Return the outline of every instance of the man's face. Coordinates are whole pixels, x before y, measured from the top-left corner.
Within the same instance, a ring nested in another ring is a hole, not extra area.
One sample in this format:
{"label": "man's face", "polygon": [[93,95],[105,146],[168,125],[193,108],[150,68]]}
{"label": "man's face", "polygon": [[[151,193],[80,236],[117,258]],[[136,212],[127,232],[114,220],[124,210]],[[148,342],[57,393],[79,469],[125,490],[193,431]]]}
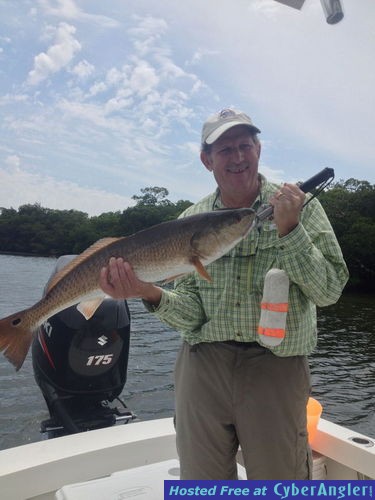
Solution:
{"label": "man's face", "polygon": [[202,161],[208,170],[212,171],[221,193],[223,199],[237,197],[239,198],[244,197],[258,188],[258,164],[260,153],[260,143],[254,141],[248,128],[242,125],[238,125],[233,127],[226,132],[216,141],[212,144],[210,153],[202,153],[201,156]]}

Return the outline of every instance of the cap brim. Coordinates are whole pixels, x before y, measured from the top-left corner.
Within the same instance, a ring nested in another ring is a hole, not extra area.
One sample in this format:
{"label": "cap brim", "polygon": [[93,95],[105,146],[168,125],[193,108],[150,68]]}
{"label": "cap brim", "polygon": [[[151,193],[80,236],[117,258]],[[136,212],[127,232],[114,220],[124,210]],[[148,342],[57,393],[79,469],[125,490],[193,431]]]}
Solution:
{"label": "cap brim", "polygon": [[246,122],[236,121],[232,121],[234,122],[229,122],[225,123],[220,126],[206,138],[205,143],[209,145],[213,144],[222,134],[231,128],[238,125],[244,125],[251,129],[252,132],[256,133],[260,133],[261,131],[256,127]]}

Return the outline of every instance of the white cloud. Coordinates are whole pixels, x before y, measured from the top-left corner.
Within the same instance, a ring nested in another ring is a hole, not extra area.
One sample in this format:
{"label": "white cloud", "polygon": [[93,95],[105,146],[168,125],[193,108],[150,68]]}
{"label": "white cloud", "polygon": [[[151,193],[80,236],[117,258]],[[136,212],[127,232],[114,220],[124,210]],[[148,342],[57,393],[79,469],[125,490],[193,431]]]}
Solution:
{"label": "white cloud", "polygon": [[107,84],[104,82],[103,82],[99,81],[101,82],[96,82],[90,87],[88,95],[91,97],[106,91],[107,89]]}
{"label": "white cloud", "polygon": [[[201,2],[197,9],[182,4],[179,14],[187,25],[195,25],[195,33],[200,33],[196,43],[208,50],[221,50],[212,62],[205,60],[204,72],[213,71],[213,78],[208,81],[214,87],[213,79],[221,90],[221,101],[226,106],[223,96],[227,95],[253,116],[262,130],[262,138],[275,133],[290,141],[293,148],[299,147],[301,155],[303,150],[335,160],[338,167],[361,164],[363,169],[374,161],[374,150],[369,131],[374,130],[374,105],[375,71],[372,63],[375,44],[375,32],[372,25],[375,14],[375,2],[368,0],[361,2],[345,0],[345,19],[334,27],[326,23],[320,2],[308,1],[301,11],[289,8],[271,0],[238,1],[235,11],[230,3],[223,2],[220,9],[210,9],[212,2]],[[207,29],[207,17],[214,29]],[[367,175],[374,176],[369,165]],[[225,84],[229,87],[227,93],[222,89]],[[311,162],[312,158],[306,158],[303,163]],[[353,132],[357,140],[353,142]],[[287,165],[284,159],[283,168]]]}
{"label": "white cloud", "polygon": [[72,60],[77,52],[81,50],[81,45],[73,36],[76,31],[75,27],[64,22],[61,22],[56,30],[55,39],[55,43],[48,48],[47,52],[43,52],[34,57],[34,67],[29,73],[27,83],[31,85],[36,85],[47,78],[52,74],[57,72],[66,67]]}
{"label": "white cloud", "polygon": [[[60,109],[64,109],[64,115],[88,121],[93,125],[124,135],[131,132],[137,136],[137,140],[147,140],[149,151],[150,143],[169,133],[177,123],[192,132],[190,120],[194,115],[189,104],[190,96],[209,91],[207,85],[192,72],[188,73],[173,60],[170,51],[156,35],[167,27],[163,20],[148,17],[144,19],[137,18],[137,26],[130,29],[135,53],[127,53],[126,59],[119,62],[119,66],[113,66],[101,77],[97,74],[97,80],[86,91],[83,103],[78,92],[78,99],[70,98],[63,98],[56,104]],[[136,41],[140,42],[153,36],[152,50],[146,59],[139,56]],[[165,147],[157,147],[160,152]],[[116,112],[116,117],[112,116]]]}
{"label": "white cloud", "polygon": [[138,41],[142,40],[145,45],[144,46],[148,45],[150,49],[156,40],[160,38],[167,30],[168,26],[165,20],[159,17],[145,16],[147,17],[133,16],[133,18],[137,23],[137,25],[129,30],[129,35],[133,37]]}
{"label": "white cloud", "polygon": [[106,117],[106,108],[99,104],[92,103],[74,102],[64,99],[58,103],[57,107],[65,113],[67,122],[71,123],[71,119],[76,120],[74,121],[80,120],[84,122],[88,122],[102,131],[110,131],[125,135],[125,137],[131,133],[133,126],[130,120],[123,119],[120,117]]}
{"label": "white cloud", "polygon": [[138,61],[133,70],[129,80],[130,89],[135,93],[141,96],[144,96],[154,89],[158,84],[160,80],[158,76],[157,72],[147,61],[141,60]]}
{"label": "white cloud", "polygon": [[106,102],[104,110],[105,115],[108,115],[112,113],[121,111],[125,108],[129,108],[133,103],[133,99],[127,99],[116,97],[111,99],[110,99]]}
{"label": "white cloud", "polygon": [[72,68],[71,72],[77,76],[78,78],[83,80],[92,75],[95,69],[94,65],[85,60],[82,60]]}
{"label": "white cloud", "polygon": [[13,169],[17,170],[20,165],[21,161],[19,156],[15,155],[10,155],[6,157],[5,161],[6,165],[7,165]]}
{"label": "white cloud", "polygon": [[2,96],[0,96],[0,106],[2,105],[6,105],[18,102],[25,101],[29,98],[27,94],[6,94]]}
{"label": "white cloud", "polygon": [[[48,206],[53,202],[36,188],[39,183],[46,192],[63,192],[67,203],[91,198],[108,200],[107,192],[112,191],[123,207],[128,206],[125,200],[143,187],[151,185],[166,186],[172,199],[184,198],[194,201],[214,188],[214,182],[199,161],[200,126],[207,115],[231,104],[248,112],[262,131],[261,171],[274,180],[303,180],[327,165],[337,168],[337,179],[352,176],[374,179],[372,132],[375,127],[373,109],[374,70],[371,64],[374,33],[371,24],[372,1],[364,0],[354,8],[348,0],[344,22],[335,27],[326,25],[319,2],[308,1],[301,13],[272,1],[238,0],[238,9],[223,1],[218,10],[212,0],[188,3],[167,1],[156,4],[148,0],[123,2],[109,0],[104,10],[122,26],[120,30],[105,30],[93,13],[104,11],[101,1],[79,2],[45,0],[37,5],[37,14],[28,22],[26,9],[17,26],[25,28],[21,38],[14,31],[5,32],[13,44],[1,56],[5,68],[16,69],[20,73],[0,78],[1,140],[0,150],[3,168],[13,169],[13,181],[17,180],[18,193],[12,193],[10,181],[1,193],[9,199],[39,201]],[[29,81],[32,87],[22,86],[27,62],[42,50],[34,45],[36,39],[44,48],[40,60],[36,59]],[[57,23],[64,19],[69,23],[58,40],[56,26],[51,29],[51,16],[58,16]],[[37,81],[49,83],[41,89],[35,87]],[[27,160],[31,166],[29,173],[22,165]],[[10,59],[11,50],[18,56]]]}
{"label": "white cloud", "polygon": [[[76,19],[80,15],[81,11],[76,5],[73,0],[57,0],[53,1],[43,0],[38,0],[39,5],[43,8],[46,13],[50,15],[54,15],[60,17],[64,17],[70,19]],[[51,6],[55,3],[55,7]]]}
{"label": "white cloud", "polygon": [[77,6],[75,0],[38,0],[38,4],[42,9],[44,13],[50,16],[54,16],[60,18],[64,18],[70,20],[74,20],[94,23],[109,28],[119,27],[119,23],[113,18],[101,15],[92,14],[85,12]]}
{"label": "white cloud", "polygon": [[107,72],[106,77],[106,82],[111,86],[116,86],[120,84],[124,80],[126,73],[124,70],[122,71],[115,67],[113,67]]}
{"label": "white cloud", "polygon": [[[284,170],[279,170],[281,169],[276,170],[273,168],[263,164],[260,161],[259,172],[262,173],[270,182],[279,183],[285,182],[286,179]],[[299,179],[289,179],[290,182],[296,181]]]}
{"label": "white cloud", "polygon": [[25,169],[19,168],[20,162],[19,158],[15,155],[7,158],[7,163],[11,168],[4,169],[0,168],[1,181],[0,186],[0,192],[1,206],[7,208],[12,207],[18,209],[19,205],[39,203],[44,207],[61,210],[66,209],[73,209],[85,212],[92,216],[111,211],[123,210],[128,206],[134,203],[130,197],[122,196],[104,190],[96,189],[89,189],[71,182],[63,181],[58,181],[51,177],[28,172]]}
{"label": "white cloud", "polygon": [[190,60],[186,61],[185,65],[192,66],[199,64],[203,61],[208,57],[215,56],[221,53],[217,50],[211,50],[200,48],[193,54],[193,55]]}

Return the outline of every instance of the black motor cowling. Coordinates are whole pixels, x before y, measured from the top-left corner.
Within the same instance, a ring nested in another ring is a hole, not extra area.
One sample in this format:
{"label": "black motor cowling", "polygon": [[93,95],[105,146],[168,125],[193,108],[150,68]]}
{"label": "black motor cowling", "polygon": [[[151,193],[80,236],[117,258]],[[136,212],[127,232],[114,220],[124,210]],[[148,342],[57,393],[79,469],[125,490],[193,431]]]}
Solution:
{"label": "black motor cowling", "polygon": [[[51,419],[42,422],[42,432],[48,432],[49,437],[113,425],[118,420],[128,421],[135,417],[127,410],[126,405],[118,398],[126,382],[129,351],[130,327],[130,312],[125,300],[105,299],[88,321],[74,306],[70,307],[49,318],[39,329],[32,346],[32,354],[34,375],[46,401]],[[57,270],[61,269],[61,258],[65,264],[71,258],[61,257],[57,263]],[[121,403],[121,409],[111,404],[115,399]]]}

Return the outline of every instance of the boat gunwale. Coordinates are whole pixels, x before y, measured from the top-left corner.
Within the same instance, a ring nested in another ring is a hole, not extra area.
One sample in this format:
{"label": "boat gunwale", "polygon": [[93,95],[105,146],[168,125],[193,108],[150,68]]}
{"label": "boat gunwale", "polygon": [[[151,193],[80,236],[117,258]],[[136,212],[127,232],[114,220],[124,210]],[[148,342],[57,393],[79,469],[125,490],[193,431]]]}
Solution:
{"label": "boat gunwale", "polygon": [[[177,458],[173,417],[154,420],[136,422],[32,443],[0,451],[0,489],[6,498],[21,499],[41,496],[53,493],[65,485],[104,477],[119,471]],[[330,459],[370,478],[375,478],[375,445],[375,441],[367,436],[330,422],[324,419],[320,419],[316,435],[312,445],[313,450]],[[352,441],[353,436],[367,441],[370,446]],[[35,481],[35,477],[41,480]]]}

